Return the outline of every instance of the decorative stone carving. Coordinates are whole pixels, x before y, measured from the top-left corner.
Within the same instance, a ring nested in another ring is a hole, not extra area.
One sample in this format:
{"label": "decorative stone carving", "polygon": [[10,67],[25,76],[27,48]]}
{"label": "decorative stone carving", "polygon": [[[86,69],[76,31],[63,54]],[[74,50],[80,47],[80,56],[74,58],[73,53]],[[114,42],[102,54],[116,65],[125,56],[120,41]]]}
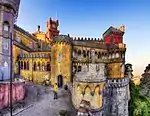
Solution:
{"label": "decorative stone carving", "polygon": [[89,68],[88,69],[87,65],[85,65],[82,67],[82,71],[75,74],[75,80],[89,82],[98,82],[106,80],[105,71],[105,64],[104,63],[101,63],[97,64],[89,64]]}

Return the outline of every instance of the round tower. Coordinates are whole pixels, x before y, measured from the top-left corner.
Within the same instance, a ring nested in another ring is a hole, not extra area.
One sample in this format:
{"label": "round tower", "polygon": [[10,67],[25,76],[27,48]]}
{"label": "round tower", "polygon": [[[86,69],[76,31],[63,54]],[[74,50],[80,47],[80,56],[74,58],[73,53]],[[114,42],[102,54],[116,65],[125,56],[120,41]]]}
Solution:
{"label": "round tower", "polygon": [[51,55],[51,82],[52,84],[57,83],[58,85],[58,87],[64,87],[62,86],[70,82],[71,80],[71,69],[72,65],[71,54],[72,53],[71,38],[69,36],[65,35],[60,35],[55,37],[54,37],[52,42]]}
{"label": "round tower", "polygon": [[0,0],[0,71],[1,77],[0,75],[0,80],[6,80],[10,78],[11,63],[12,63],[10,58],[11,52],[11,44],[13,37],[14,28],[14,24],[17,18],[18,14],[19,7],[20,3],[20,0]]}
{"label": "round tower", "polygon": [[105,100],[104,95],[106,79],[105,67],[105,63],[101,63],[95,64],[96,63],[92,63],[90,64],[89,65],[89,69],[86,64],[82,67],[82,71],[75,74],[75,76],[73,82],[72,100],[73,103],[76,109],[81,109],[81,107],[85,107],[82,105],[82,101],[84,100],[91,103],[90,111],[96,116],[102,116],[103,112],[103,108]]}
{"label": "round tower", "polygon": [[[125,75],[125,52],[126,48],[122,46],[122,47],[116,50],[113,50],[109,51],[109,63],[107,65],[108,73],[106,91],[106,101],[107,101],[106,105],[106,109],[107,109],[105,114],[108,115],[116,116],[117,115],[128,116],[128,109],[129,91],[128,87],[129,83],[129,77]],[[109,111],[111,112],[106,112]]]}

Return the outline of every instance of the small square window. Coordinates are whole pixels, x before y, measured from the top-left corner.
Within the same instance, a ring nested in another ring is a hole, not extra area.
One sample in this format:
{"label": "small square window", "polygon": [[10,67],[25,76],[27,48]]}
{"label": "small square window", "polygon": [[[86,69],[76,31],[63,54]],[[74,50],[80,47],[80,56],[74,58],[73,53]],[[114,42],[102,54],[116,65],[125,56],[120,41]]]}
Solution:
{"label": "small square window", "polygon": [[4,43],[4,46],[3,46],[5,50],[8,50],[8,43]]}

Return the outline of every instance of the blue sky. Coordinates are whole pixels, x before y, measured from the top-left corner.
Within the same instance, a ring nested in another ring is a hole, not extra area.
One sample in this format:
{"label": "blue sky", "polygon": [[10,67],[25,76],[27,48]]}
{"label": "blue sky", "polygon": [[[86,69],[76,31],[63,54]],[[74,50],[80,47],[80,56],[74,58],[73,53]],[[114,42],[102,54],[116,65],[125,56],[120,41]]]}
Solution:
{"label": "blue sky", "polygon": [[37,25],[41,25],[42,31],[45,31],[46,22],[49,17],[56,18],[58,19],[60,23],[59,27],[60,33],[64,34],[68,34],[68,32],[71,36],[88,37],[101,38],[104,31],[111,26],[117,27],[119,28],[121,24],[124,24],[126,29],[124,37],[124,43],[127,43],[126,61],[133,64],[134,74],[138,75],[142,73],[148,63],[150,63],[150,52],[148,52],[150,49],[150,1],[148,0],[21,0],[20,8],[17,23],[19,26],[32,33],[36,31]]}

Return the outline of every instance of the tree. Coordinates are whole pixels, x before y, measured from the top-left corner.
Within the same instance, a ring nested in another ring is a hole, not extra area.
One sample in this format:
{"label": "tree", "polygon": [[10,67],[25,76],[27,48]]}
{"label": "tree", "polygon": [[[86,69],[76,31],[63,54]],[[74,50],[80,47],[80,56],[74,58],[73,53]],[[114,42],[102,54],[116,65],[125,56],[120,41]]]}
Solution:
{"label": "tree", "polygon": [[129,116],[150,116],[150,98],[147,97],[140,94],[140,87],[135,85],[131,80],[130,82],[130,92],[131,98],[129,102]]}

